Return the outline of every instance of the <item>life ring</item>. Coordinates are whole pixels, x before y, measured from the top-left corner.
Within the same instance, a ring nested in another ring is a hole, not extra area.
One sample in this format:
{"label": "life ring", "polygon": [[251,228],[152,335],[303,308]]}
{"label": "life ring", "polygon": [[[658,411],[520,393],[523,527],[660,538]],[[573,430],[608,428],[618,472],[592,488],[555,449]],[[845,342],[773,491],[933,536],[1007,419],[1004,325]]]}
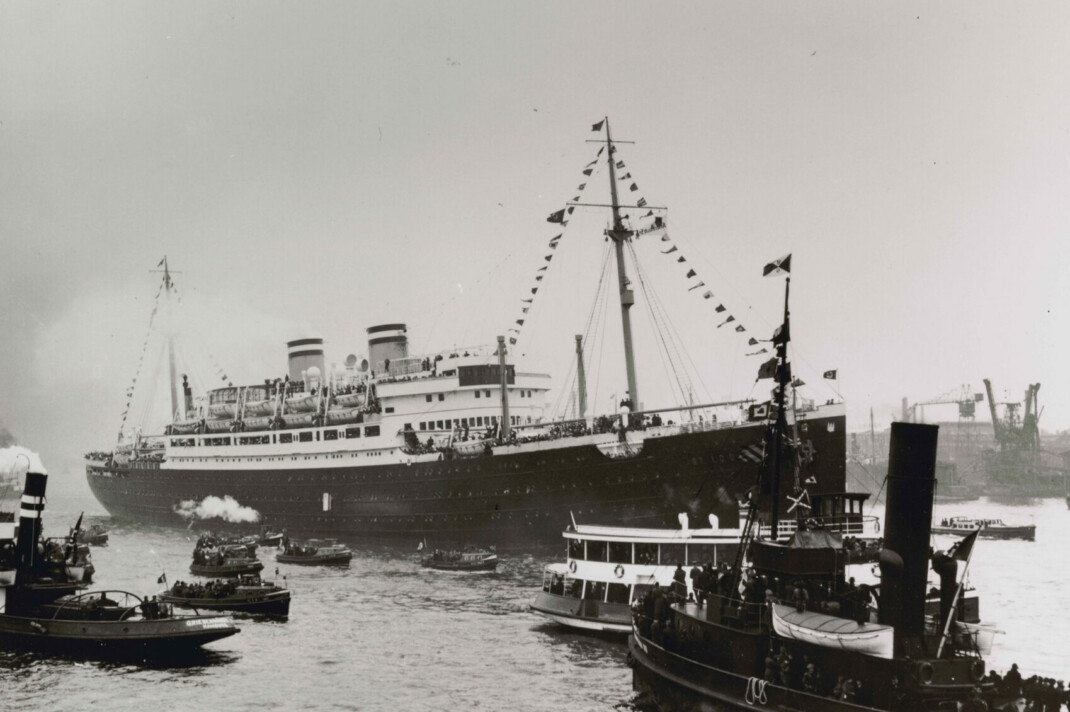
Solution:
{"label": "life ring", "polygon": [[982,660],[976,660],[971,663],[970,670],[971,677],[974,682],[980,682],[983,678],[985,674],[985,666]]}
{"label": "life ring", "polygon": [[933,682],[934,669],[931,663],[927,662],[921,662],[917,668],[917,674],[919,682],[923,685],[929,685]]}
{"label": "life ring", "polygon": [[569,570],[571,573],[575,573],[577,569],[577,566],[575,560],[573,560],[569,562]]}
{"label": "life ring", "polygon": [[618,579],[623,577],[625,572],[623,565],[618,564],[613,571],[615,575]]}

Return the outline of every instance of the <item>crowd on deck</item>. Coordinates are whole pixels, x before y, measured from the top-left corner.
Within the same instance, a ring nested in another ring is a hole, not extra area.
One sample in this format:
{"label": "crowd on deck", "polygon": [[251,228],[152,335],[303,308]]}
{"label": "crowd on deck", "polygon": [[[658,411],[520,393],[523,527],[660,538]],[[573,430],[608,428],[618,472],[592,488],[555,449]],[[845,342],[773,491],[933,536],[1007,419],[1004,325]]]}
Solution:
{"label": "crowd on deck", "polygon": [[[211,580],[206,583],[187,583],[180,580],[175,583],[171,589],[170,594],[175,597],[209,599],[222,599],[230,597],[236,593],[239,583],[232,579],[228,580],[218,579],[220,580]],[[245,585],[259,585],[260,581],[257,576],[255,582],[243,578],[241,583]]]}

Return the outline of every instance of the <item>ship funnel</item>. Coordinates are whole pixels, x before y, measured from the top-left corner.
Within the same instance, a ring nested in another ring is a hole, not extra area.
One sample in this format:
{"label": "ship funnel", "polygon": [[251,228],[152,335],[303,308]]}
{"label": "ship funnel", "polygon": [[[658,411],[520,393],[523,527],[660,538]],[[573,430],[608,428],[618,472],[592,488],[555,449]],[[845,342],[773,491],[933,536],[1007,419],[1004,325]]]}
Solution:
{"label": "ship funnel", "polygon": [[42,526],[41,518],[44,507],[44,499],[47,481],[47,474],[31,471],[26,474],[25,487],[21,501],[20,516],[16,548],[17,570],[25,579],[33,570],[37,553],[37,546]]}
{"label": "ship funnel", "polygon": [[408,358],[407,337],[407,326],[403,323],[392,323],[374,326],[367,328],[368,344],[368,359],[371,368],[378,374],[385,374],[390,370],[389,362]]}
{"label": "ship funnel", "polygon": [[290,381],[303,381],[302,371],[306,371],[314,367],[321,373],[325,372],[324,351],[323,346],[324,342],[322,338],[314,337],[308,337],[287,342],[288,358],[288,369]]}
{"label": "ship funnel", "polygon": [[884,545],[880,558],[881,575],[880,622],[895,627],[896,655],[924,656],[922,645],[935,474],[938,426],[897,422],[892,424],[888,471]]}

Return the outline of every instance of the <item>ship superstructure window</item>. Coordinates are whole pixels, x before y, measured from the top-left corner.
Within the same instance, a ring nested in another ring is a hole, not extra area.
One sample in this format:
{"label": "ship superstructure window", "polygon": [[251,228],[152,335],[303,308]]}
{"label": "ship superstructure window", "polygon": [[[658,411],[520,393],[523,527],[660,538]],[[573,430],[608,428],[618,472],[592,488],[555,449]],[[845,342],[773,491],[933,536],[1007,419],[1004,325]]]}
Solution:
{"label": "ship superstructure window", "polygon": [[582,540],[572,539],[568,539],[568,558],[573,559],[584,559],[585,557],[584,543]]}
{"label": "ship superstructure window", "polygon": [[474,393],[476,398],[480,398],[481,396],[481,392],[480,390],[476,390]]}
{"label": "ship superstructure window", "polygon": [[485,397],[490,398],[491,396],[491,391],[489,390],[485,390]]}
{"label": "ship superstructure window", "polygon": [[657,564],[658,550],[657,544],[651,543],[635,543],[635,562],[638,564],[648,565]]}
{"label": "ship superstructure window", "polygon": [[323,440],[338,440],[338,434],[337,430],[326,430],[323,434]]}
{"label": "ship superstructure window", "polygon": [[313,434],[310,432],[303,432],[298,434],[300,442],[309,442],[313,441]]}
{"label": "ship superstructure window", "polygon": [[385,408],[385,412],[388,413],[394,413],[395,410],[394,407],[390,406]]}
{"label": "ship superstructure window", "polygon": [[603,541],[599,541],[589,540],[587,543],[587,560],[603,562],[607,561],[607,542]]}
{"label": "ship superstructure window", "polygon": [[606,587],[606,583],[599,581],[588,581],[583,598],[590,600],[602,601],[605,599]]}
{"label": "ship superstructure window", "polygon": [[583,590],[583,580],[570,578],[566,577],[564,587],[565,595],[574,598],[580,598]]}
{"label": "ship superstructure window", "polygon": [[629,542],[609,542],[609,563],[632,564],[632,544]]}
{"label": "ship superstructure window", "polygon": [[346,428],[345,432],[346,438],[353,439],[360,438],[361,434],[361,428],[357,427]]}
{"label": "ship superstructure window", "polygon": [[443,393],[439,393],[438,396],[438,400],[440,401],[444,401],[445,399],[445,394]]}
{"label": "ship superstructure window", "polygon": [[279,444],[288,444],[293,442],[293,433],[282,433],[278,435],[279,439]]}
{"label": "ship superstructure window", "polygon": [[433,401],[433,397],[432,394],[427,394],[425,397],[426,402],[431,402]]}
{"label": "ship superstructure window", "polygon": [[365,429],[365,437],[375,437],[379,436],[380,432],[380,426],[367,426]]}
{"label": "ship superstructure window", "polygon": [[606,600],[609,603],[616,603],[627,604],[629,601],[629,585],[618,583],[609,583]]}
{"label": "ship superstructure window", "polygon": [[674,566],[677,564],[685,564],[685,544],[661,544],[660,559],[659,563],[663,566],[668,565]]}

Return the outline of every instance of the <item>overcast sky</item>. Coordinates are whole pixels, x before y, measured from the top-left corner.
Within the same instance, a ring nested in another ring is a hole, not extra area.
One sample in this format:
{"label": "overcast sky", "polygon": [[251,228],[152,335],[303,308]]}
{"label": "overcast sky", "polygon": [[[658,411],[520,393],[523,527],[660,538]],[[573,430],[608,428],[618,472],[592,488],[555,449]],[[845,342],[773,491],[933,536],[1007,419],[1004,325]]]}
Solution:
{"label": "overcast sky", "polygon": [[[405,321],[416,351],[487,342],[513,325],[556,229],[544,219],[571,198],[596,150],[590,125],[608,114],[628,168],[650,205],[667,205],[672,243],[641,239],[635,249],[702,377],[701,393],[713,398],[761,396],[745,337],[765,337],[778,320],[783,280],[760,279],[762,264],[793,252],[792,308],[797,367],[817,399],[831,398],[820,372],[837,368],[854,430],[867,427],[870,406],[885,425],[903,396],[917,402],[991,377],[999,397],[1018,401],[1027,383],[1040,381],[1045,429],[1070,428],[1067,325],[1070,206],[1070,7],[1063,3],[773,3],[227,2],[136,2],[0,3],[0,324],[0,419],[25,445],[64,465],[113,443],[141,349],[159,276],[150,272],[165,253],[176,270],[189,330],[179,336],[185,353],[209,353],[234,381],[283,374],[286,339],[312,331],[327,338],[329,362],[364,351],[364,327],[383,321]],[[605,216],[587,211],[570,222],[519,339],[518,354],[562,380],[595,294]],[[639,388],[645,406],[662,405],[667,375],[650,346],[641,346]],[[619,365],[600,375],[598,407],[626,386]],[[584,199],[606,200],[605,169],[592,176]],[[749,332],[717,329],[721,302]],[[716,296],[707,301],[684,275],[688,265]],[[638,332],[648,331],[645,307],[635,307]],[[155,365],[147,355],[140,382],[151,382]],[[196,383],[216,386],[211,365]],[[605,343],[617,348],[620,334],[608,330]]]}

